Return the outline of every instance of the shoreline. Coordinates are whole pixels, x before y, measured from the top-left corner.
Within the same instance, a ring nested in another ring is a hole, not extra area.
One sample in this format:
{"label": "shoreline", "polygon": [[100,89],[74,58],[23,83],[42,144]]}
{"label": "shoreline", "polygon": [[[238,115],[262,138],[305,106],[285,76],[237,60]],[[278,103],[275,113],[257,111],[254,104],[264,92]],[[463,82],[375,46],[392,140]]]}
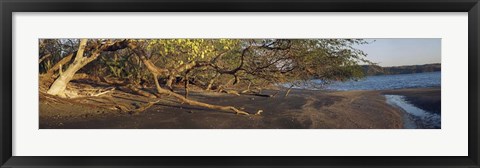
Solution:
{"label": "shoreline", "polygon": [[400,89],[396,89],[392,90],[382,91],[383,94],[387,94],[400,95],[405,96],[406,100],[410,103],[416,106],[429,112],[437,114],[441,114],[441,96],[440,87],[431,87],[429,88],[423,88],[423,92],[418,92],[417,93],[416,88]]}
{"label": "shoreline", "polygon": [[[252,115],[245,116],[176,103],[166,96],[158,103],[147,110],[135,115],[103,108],[91,107],[76,103],[62,102],[55,102],[45,98],[40,100],[39,129],[61,129],[65,128],[84,129],[137,129],[141,128],[148,129],[284,129],[361,129],[365,128],[376,129],[400,129],[404,127],[403,111],[397,107],[390,105],[386,102],[385,94],[403,95],[411,104],[420,108],[427,108],[426,111],[433,109],[440,115],[440,88],[417,88],[413,89],[378,90],[370,91],[330,91],[293,89],[286,98],[283,91],[276,96],[271,98],[248,95],[239,96],[213,92],[199,92],[191,91],[190,98],[196,100],[219,105],[230,105],[237,107],[253,114],[259,110],[265,111],[259,116]],[[115,91],[111,96],[114,100],[134,104],[149,102],[147,98],[119,91]],[[265,90],[264,93],[270,94],[276,92],[273,90]]]}

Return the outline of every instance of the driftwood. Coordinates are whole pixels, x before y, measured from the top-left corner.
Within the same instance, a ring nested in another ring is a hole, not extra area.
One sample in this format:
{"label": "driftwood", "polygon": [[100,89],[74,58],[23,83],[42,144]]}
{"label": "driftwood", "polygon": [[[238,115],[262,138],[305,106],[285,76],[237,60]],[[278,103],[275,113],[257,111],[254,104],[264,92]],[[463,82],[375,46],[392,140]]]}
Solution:
{"label": "driftwood", "polygon": [[150,98],[152,98],[153,99],[158,97],[146,91],[144,91],[132,85],[127,85],[127,88],[140,95]]}
{"label": "driftwood", "polygon": [[129,110],[134,113],[138,113],[142,112],[146,110],[160,101],[161,100],[155,100],[157,101],[149,102],[145,105],[133,110]]}
{"label": "driftwood", "polygon": [[235,95],[240,96],[240,93],[238,91],[234,90],[223,90],[223,89],[219,92],[228,93],[226,94],[231,94]]}
{"label": "driftwood", "polygon": [[284,96],[285,97],[287,97],[291,91],[294,85],[291,85],[286,92]]}
{"label": "driftwood", "polygon": [[115,88],[111,88],[111,89],[106,91],[91,95],[91,96],[96,97],[100,96],[113,91],[115,90]]}

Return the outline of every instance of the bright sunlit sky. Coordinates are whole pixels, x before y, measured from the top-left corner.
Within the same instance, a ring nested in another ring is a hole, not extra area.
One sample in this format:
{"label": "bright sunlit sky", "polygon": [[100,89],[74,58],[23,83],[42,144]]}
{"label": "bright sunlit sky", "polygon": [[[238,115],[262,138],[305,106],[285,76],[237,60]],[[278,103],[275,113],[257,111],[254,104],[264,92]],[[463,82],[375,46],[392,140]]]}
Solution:
{"label": "bright sunlit sky", "polygon": [[390,39],[364,39],[371,42],[370,44],[366,44],[354,47],[362,50],[368,54],[366,58],[371,61],[381,66],[391,66],[412,65],[416,65],[434,63],[441,63],[441,39],[437,38],[435,39],[431,38],[427,39],[428,38],[417,39],[411,38],[407,39],[394,38]]}

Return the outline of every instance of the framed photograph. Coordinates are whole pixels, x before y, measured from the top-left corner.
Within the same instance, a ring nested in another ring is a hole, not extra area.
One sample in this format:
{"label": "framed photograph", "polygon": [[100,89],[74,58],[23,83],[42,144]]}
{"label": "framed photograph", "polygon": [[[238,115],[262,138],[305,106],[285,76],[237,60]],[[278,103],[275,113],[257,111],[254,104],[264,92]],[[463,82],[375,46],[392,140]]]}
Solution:
{"label": "framed photograph", "polygon": [[433,0],[399,1],[343,0],[339,1],[309,0],[302,1],[282,0],[229,1],[193,0],[172,1],[164,0],[93,0],[89,1],[31,0],[9,1],[0,1],[1,17],[1,106],[0,167],[299,167],[479,167],[479,125],[478,107],[479,7],[478,0]]}

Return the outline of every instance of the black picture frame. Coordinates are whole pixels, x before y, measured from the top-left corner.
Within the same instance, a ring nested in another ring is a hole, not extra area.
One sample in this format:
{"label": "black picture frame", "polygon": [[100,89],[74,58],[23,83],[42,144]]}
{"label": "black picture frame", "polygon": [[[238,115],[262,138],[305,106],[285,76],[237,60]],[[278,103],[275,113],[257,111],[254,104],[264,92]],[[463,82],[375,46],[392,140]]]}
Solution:
{"label": "black picture frame", "polygon": [[[478,96],[479,72],[479,8],[479,0],[334,0],[181,0],[0,0],[1,20],[1,36],[0,56],[1,68],[0,79],[1,83],[0,92],[1,119],[0,132],[0,167],[276,167],[416,167],[479,167],[479,102]],[[12,35],[12,12],[468,12],[468,117],[468,156],[456,157],[451,156],[443,157],[426,156],[422,157],[392,157],[386,156],[364,157],[274,157],[227,157],[223,156],[207,157],[98,157],[91,156],[79,157],[47,157],[25,156],[12,156]]]}

